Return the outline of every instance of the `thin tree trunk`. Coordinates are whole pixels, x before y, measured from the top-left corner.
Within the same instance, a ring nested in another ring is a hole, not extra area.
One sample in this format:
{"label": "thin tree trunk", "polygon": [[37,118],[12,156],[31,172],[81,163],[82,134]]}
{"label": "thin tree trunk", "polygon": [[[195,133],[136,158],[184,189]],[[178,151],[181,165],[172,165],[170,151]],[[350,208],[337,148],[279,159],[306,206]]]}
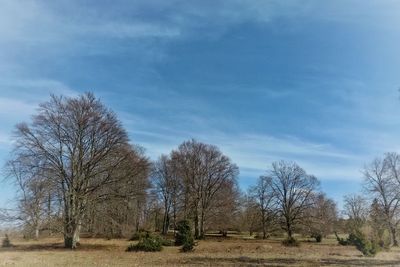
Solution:
{"label": "thin tree trunk", "polygon": [[396,229],[395,227],[391,225],[390,228],[391,238],[391,242],[393,246],[398,246],[398,243],[396,235]]}
{"label": "thin tree trunk", "polygon": [[194,218],[195,234],[195,239],[199,239],[200,236],[199,231],[199,219],[197,209],[196,209]]}
{"label": "thin tree trunk", "polygon": [[266,239],[266,226],[265,217],[263,214],[262,223],[263,237],[263,239]]}
{"label": "thin tree trunk", "polygon": [[37,225],[35,228],[35,239],[38,240],[39,238],[39,228]]}
{"label": "thin tree trunk", "polygon": [[199,237],[200,239],[204,239],[205,238],[204,223],[205,218],[204,220],[205,214],[204,216],[204,212],[202,209],[200,220],[200,235]]}

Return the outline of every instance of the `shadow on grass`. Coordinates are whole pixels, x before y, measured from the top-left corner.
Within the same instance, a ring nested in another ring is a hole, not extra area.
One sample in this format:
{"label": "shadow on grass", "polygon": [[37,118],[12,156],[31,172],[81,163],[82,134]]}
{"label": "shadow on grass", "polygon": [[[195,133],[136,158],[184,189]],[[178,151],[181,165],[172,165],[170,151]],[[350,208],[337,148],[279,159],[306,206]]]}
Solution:
{"label": "shadow on grass", "polygon": [[[63,243],[56,242],[58,243],[47,243],[33,244],[13,245],[12,247],[8,248],[2,248],[0,249],[0,253],[3,252],[8,251],[6,252],[13,251],[22,251],[26,252],[33,251],[72,251],[71,249],[65,248]],[[103,251],[109,250],[116,247],[115,245],[92,244],[81,244],[77,247],[76,251],[98,251],[105,250]]]}
{"label": "shadow on grass", "polygon": [[232,264],[240,266],[258,266],[256,265],[265,266],[399,266],[400,262],[398,261],[387,261],[374,259],[370,258],[350,259],[324,259],[318,260],[306,259],[284,258],[275,258],[267,259],[257,258],[253,258],[242,256],[241,257],[229,258],[221,257],[217,258],[205,257],[192,257],[188,259],[188,264],[199,264],[219,265]]}

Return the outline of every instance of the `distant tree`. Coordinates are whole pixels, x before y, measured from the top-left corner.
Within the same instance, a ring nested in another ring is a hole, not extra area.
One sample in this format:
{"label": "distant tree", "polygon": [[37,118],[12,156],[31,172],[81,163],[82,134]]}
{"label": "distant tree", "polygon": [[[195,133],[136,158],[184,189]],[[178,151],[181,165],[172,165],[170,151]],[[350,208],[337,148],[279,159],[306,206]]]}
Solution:
{"label": "distant tree", "polygon": [[386,153],[384,159],[377,158],[374,161],[364,168],[364,184],[365,188],[376,201],[376,203],[381,211],[386,225],[391,235],[391,244],[398,247],[397,234],[397,229],[400,223],[400,190],[398,189],[399,185],[398,181],[400,181],[400,155],[393,153]]}
{"label": "distant tree", "polygon": [[276,218],[276,203],[275,198],[276,196],[272,184],[272,178],[267,176],[261,176],[258,180],[256,185],[250,189],[250,195],[254,201],[255,204],[260,216],[259,217],[261,222],[263,235],[263,239],[267,239],[267,232],[272,230],[273,223]]}
{"label": "distant tree", "polygon": [[226,237],[229,230],[239,229],[239,190],[236,181],[228,180],[221,187],[220,191],[215,195],[215,199],[209,209],[209,216],[208,214],[206,229],[219,230],[222,236]]}
{"label": "distant tree", "polygon": [[385,233],[386,225],[382,208],[377,199],[373,199],[370,209],[369,215],[370,225],[371,223],[372,236],[373,240],[374,240],[378,241],[381,246],[381,247],[385,246],[384,233]]}
{"label": "distant tree", "polygon": [[14,221],[21,221],[25,231],[25,235],[38,239],[40,231],[51,218],[52,208],[51,204],[52,184],[50,183],[44,178],[45,176],[40,169],[30,167],[36,163],[34,162],[27,162],[28,159],[17,160],[9,161],[6,166],[6,171],[8,176],[14,178],[15,183],[18,190],[17,198],[18,206],[18,214],[14,215]]}
{"label": "distant tree", "polygon": [[289,240],[293,240],[293,234],[297,226],[301,225],[305,221],[307,213],[306,212],[313,204],[313,195],[319,183],[316,177],[308,174],[299,166],[296,163],[292,162],[279,161],[272,164],[272,168],[269,172],[268,176],[271,177],[271,181],[276,203],[277,211],[281,219],[281,228],[286,231]]}
{"label": "distant tree", "polygon": [[253,197],[248,194],[244,194],[246,195],[243,195],[240,201],[241,201],[240,224],[241,228],[244,229],[248,231],[250,236],[252,236],[254,231],[255,232],[258,228],[259,230],[260,220],[260,216],[257,202],[255,201]]}
{"label": "distant tree", "polygon": [[344,213],[348,218],[348,227],[347,227],[350,231],[351,232],[355,232],[360,230],[365,224],[367,220],[369,212],[368,209],[368,204],[365,198],[359,195],[346,195],[344,198]]}
{"label": "distant tree", "polygon": [[218,148],[214,146],[198,142],[194,140],[190,140],[185,142],[178,147],[179,148],[171,153],[171,158],[174,162],[175,173],[182,178],[184,194],[184,216],[189,216],[193,218],[196,239],[203,238],[205,234],[205,223],[216,197],[227,182],[236,180],[238,173],[238,169],[236,165],[232,163],[228,157],[222,154]]}
{"label": "distant tree", "polygon": [[306,221],[306,228],[311,236],[316,239],[317,242],[321,242],[322,238],[324,238],[328,235],[334,232],[335,225],[338,219],[336,205],[334,201],[328,198],[324,194],[320,193],[315,195],[314,205],[309,209],[308,214],[308,218]]}
{"label": "distant tree", "polygon": [[143,151],[140,147],[130,147],[128,151],[121,152],[127,154],[126,160],[116,169],[114,174],[116,178],[120,177],[121,181],[113,183],[99,190],[92,196],[95,201],[92,201],[88,204],[82,225],[85,232],[100,236],[104,236],[108,238],[123,237],[131,236],[133,231],[138,230],[137,221],[146,206],[139,203],[145,202],[147,198],[147,190],[149,186],[148,178],[150,169],[150,164]]}
{"label": "distant tree", "polygon": [[16,146],[14,156],[14,160],[33,163],[30,167],[42,172],[46,181],[54,186],[59,198],[63,217],[64,247],[75,248],[79,239],[80,229],[90,203],[96,203],[105,199],[121,187],[125,187],[127,182],[135,178],[121,171],[121,168],[130,157],[132,148],[129,144],[127,134],[113,112],[107,109],[91,92],[74,98],[52,96],[50,101],[40,105],[38,112],[33,118],[31,124],[22,123],[18,125],[15,135]]}
{"label": "distant tree", "polygon": [[182,185],[181,184],[181,180],[176,176],[174,171],[173,164],[168,156],[163,155],[153,164],[152,179],[152,183],[157,195],[163,204],[163,217],[162,234],[167,234],[168,229],[170,224],[170,215],[172,209],[173,215],[173,221],[175,227],[176,221],[177,200],[179,197]]}

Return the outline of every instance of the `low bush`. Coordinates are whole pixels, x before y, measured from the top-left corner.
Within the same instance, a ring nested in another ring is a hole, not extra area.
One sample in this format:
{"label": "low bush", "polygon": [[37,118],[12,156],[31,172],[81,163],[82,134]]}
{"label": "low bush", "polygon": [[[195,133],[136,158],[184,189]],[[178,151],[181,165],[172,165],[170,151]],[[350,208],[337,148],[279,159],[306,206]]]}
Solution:
{"label": "low bush", "polygon": [[145,230],[141,230],[137,231],[133,234],[129,240],[129,241],[133,241],[142,240],[140,239],[144,238],[149,235],[149,232]]}
{"label": "low bush", "polygon": [[159,238],[162,245],[163,246],[174,246],[175,244],[175,242],[173,240],[167,239],[161,237],[157,237]]}
{"label": "low bush", "polygon": [[285,239],[282,242],[283,245],[285,246],[292,247],[296,247],[300,246],[300,244],[295,238],[291,237],[289,239],[289,237]]}
{"label": "low bush", "polygon": [[313,238],[315,238],[316,242],[320,243],[321,241],[322,243],[322,238],[323,238],[322,234],[318,233],[315,233],[310,236]]}
{"label": "low bush", "polygon": [[182,252],[189,252],[194,250],[194,246],[195,246],[194,240],[193,238],[189,238],[183,245],[181,249]]}
{"label": "low bush", "polygon": [[175,238],[175,245],[180,246],[182,246],[181,252],[188,252],[193,251],[195,245],[194,240],[190,226],[190,225],[189,221],[185,220],[178,222],[177,227],[177,232]]}
{"label": "low bush", "polygon": [[336,232],[335,231],[335,235],[337,240],[340,245],[345,246],[350,245],[349,243],[349,239],[340,238]]}
{"label": "low bush", "polygon": [[11,241],[10,240],[7,234],[6,233],[5,237],[2,242],[2,247],[12,247]]}
{"label": "low bush", "polygon": [[337,234],[335,232],[338,241],[340,245],[352,245],[356,247],[364,256],[374,256],[379,252],[380,248],[379,244],[373,240],[369,240],[361,231],[355,231],[357,232],[350,233],[347,239],[339,238]]}
{"label": "low bush", "polygon": [[134,244],[129,245],[127,249],[127,251],[137,251],[152,252],[161,251],[162,249],[162,240],[161,238],[148,235],[144,238],[141,239],[136,245]]}

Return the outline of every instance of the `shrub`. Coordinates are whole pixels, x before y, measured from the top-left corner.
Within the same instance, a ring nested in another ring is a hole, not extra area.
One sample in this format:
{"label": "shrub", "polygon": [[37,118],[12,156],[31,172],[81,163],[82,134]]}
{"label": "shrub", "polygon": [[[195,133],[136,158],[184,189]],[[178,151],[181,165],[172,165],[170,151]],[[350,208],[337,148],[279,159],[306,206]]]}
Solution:
{"label": "shrub", "polygon": [[349,234],[349,236],[346,240],[342,238],[339,238],[336,233],[336,236],[338,241],[340,245],[352,245],[356,247],[364,256],[374,256],[378,253],[380,248],[378,243],[377,242],[373,240],[369,240],[361,231],[356,231],[354,232]]}
{"label": "shrub", "polygon": [[355,245],[358,250],[362,252],[364,256],[375,256],[376,254],[379,250],[379,245],[374,241],[368,240],[362,232],[358,231],[355,233],[353,233],[349,235],[349,240],[351,244]]}
{"label": "shrub", "polygon": [[285,246],[292,247],[296,247],[300,245],[300,244],[296,239],[292,237],[289,237],[285,239],[282,242],[282,244]]}
{"label": "shrub", "polygon": [[132,244],[128,246],[127,251],[139,251],[152,252],[161,251],[162,249],[162,243],[161,238],[148,235],[147,237],[141,239],[136,245]]}
{"label": "shrub", "polygon": [[195,244],[194,243],[194,238],[193,238],[191,230],[189,221],[185,220],[178,222],[177,227],[177,232],[175,238],[175,245],[179,246],[182,245],[182,251],[184,252],[188,252],[193,250]]}
{"label": "shrub", "polygon": [[345,246],[350,245],[348,239],[340,238],[336,232],[335,231],[335,235],[337,240],[340,245]]}
{"label": "shrub", "polygon": [[133,241],[142,240],[140,239],[144,238],[149,235],[149,232],[145,230],[141,230],[143,229],[140,230],[135,232],[129,240],[129,241]]}
{"label": "shrub", "polygon": [[189,238],[183,245],[181,249],[182,252],[188,252],[193,251],[194,247],[195,243],[194,245],[194,240],[193,238]]}
{"label": "shrub", "polygon": [[2,247],[12,247],[11,241],[10,240],[7,234],[6,233],[5,237],[2,242]]}
{"label": "shrub", "polygon": [[315,238],[316,242],[320,243],[321,241],[322,243],[322,234],[318,233],[315,233],[310,236],[313,238]]}
{"label": "shrub", "polygon": [[173,246],[175,243],[173,240],[165,239],[161,237],[157,237],[159,238],[162,245],[163,246]]}

